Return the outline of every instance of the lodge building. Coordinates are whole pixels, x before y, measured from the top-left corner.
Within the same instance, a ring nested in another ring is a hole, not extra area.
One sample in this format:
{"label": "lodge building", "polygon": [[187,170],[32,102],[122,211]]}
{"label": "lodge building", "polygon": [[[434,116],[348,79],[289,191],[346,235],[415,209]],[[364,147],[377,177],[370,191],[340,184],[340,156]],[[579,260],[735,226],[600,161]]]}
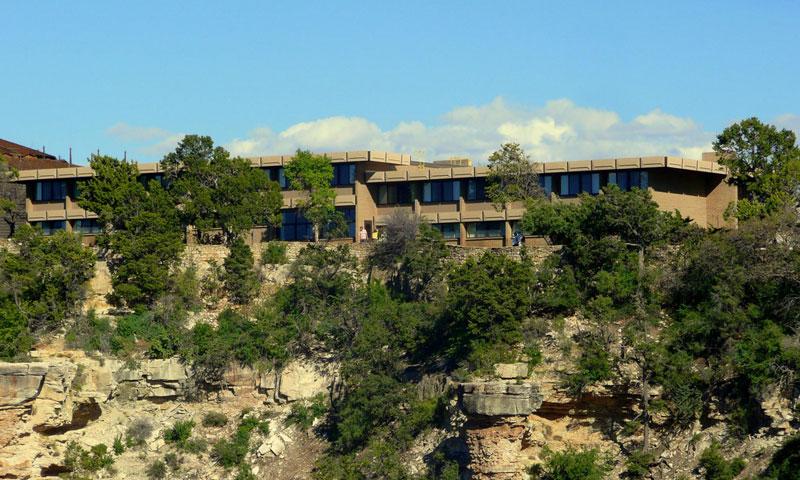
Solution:
{"label": "lodge building", "polygon": [[[327,154],[334,167],[335,206],[347,218],[350,239],[357,242],[362,225],[369,232],[385,224],[392,210],[400,210],[418,214],[438,229],[449,243],[485,247],[510,245],[512,235],[523,214],[522,204],[514,204],[498,211],[485,196],[485,186],[488,167],[474,166],[467,159],[424,163],[412,161],[409,155],[375,151],[347,151]],[[719,227],[726,225],[723,214],[728,204],[737,198],[736,187],[726,182],[726,169],[714,160],[713,154],[704,154],[703,159],[696,160],[667,156],[656,156],[542,163],[537,165],[540,183],[547,197],[555,201],[573,201],[581,193],[597,194],[606,184],[616,184],[624,191],[635,187],[648,189],[662,210],[677,211],[702,226]],[[25,208],[28,223],[40,226],[46,234],[62,229],[81,233],[89,243],[100,230],[95,214],[79,207],[77,201],[79,181],[90,178],[94,174],[90,167],[69,166],[58,168],[40,168],[20,171],[17,182],[25,186]],[[253,167],[263,169],[283,190],[282,224],[276,236],[287,241],[303,241],[312,238],[311,226],[297,210],[303,192],[289,190],[282,168],[293,158],[288,155],[248,158]],[[137,165],[143,178],[160,179],[161,171],[159,163],[142,163]],[[270,237],[265,228],[255,228],[248,241],[255,243]]]}

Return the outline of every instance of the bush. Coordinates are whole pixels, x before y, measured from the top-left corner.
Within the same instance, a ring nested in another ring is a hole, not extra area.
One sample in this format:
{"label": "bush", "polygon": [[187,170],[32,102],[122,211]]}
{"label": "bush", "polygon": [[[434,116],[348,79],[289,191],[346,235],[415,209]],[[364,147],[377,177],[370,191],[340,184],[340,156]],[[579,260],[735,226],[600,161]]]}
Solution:
{"label": "bush", "polygon": [[159,460],[155,460],[148,465],[145,472],[148,478],[152,480],[160,480],[165,478],[167,473],[167,466],[163,461]]}
{"label": "bush", "polygon": [[308,430],[313,424],[316,419],[324,415],[327,410],[325,399],[323,394],[319,394],[310,401],[304,400],[300,402],[296,402],[292,404],[290,412],[285,421],[286,425],[295,425],[304,430]]}
{"label": "bush", "polygon": [[164,439],[167,443],[174,443],[178,448],[185,449],[188,441],[191,435],[192,430],[195,425],[194,421],[188,420],[190,421],[178,421],[170,428],[163,433]]}
{"label": "bush", "polygon": [[562,452],[554,452],[544,448],[545,464],[532,466],[530,473],[536,478],[542,480],[603,480],[611,469],[610,462],[606,459],[595,449],[584,450],[580,451],[570,448]]}
{"label": "bush", "polygon": [[91,475],[103,469],[110,470],[114,462],[113,456],[109,453],[106,445],[101,443],[91,447],[88,451],[82,447],[75,441],[69,441],[65,454],[64,466],[70,471],[73,477],[79,478]]}
{"label": "bush", "polygon": [[258,280],[257,275],[254,269],[254,262],[252,252],[245,242],[240,238],[236,238],[231,245],[229,254],[224,261],[224,285],[229,297],[234,303],[241,304],[246,304],[254,297],[257,292],[258,286]]}
{"label": "bush", "polygon": [[239,467],[235,480],[257,480],[256,475],[252,473],[250,466],[246,463],[242,463]]}
{"label": "bush", "polygon": [[593,337],[581,341],[582,345],[582,351],[577,363],[577,372],[567,375],[564,383],[568,390],[573,395],[580,395],[586,387],[612,378],[612,365],[608,354],[607,349],[600,339]]}
{"label": "bush", "polygon": [[143,445],[150,437],[153,430],[153,426],[150,420],[145,418],[138,418],[129,425],[126,432],[126,442],[127,446],[136,446]]}
{"label": "bush", "polygon": [[728,462],[722,455],[720,444],[715,440],[701,455],[699,462],[699,466],[705,470],[704,476],[705,480],[732,480],[745,468],[746,464],[744,460],[738,457]]}
{"label": "bush", "polygon": [[114,454],[118,456],[125,452],[125,448],[126,450],[125,444],[124,444],[122,435],[117,435],[114,440],[112,448],[113,448]]}
{"label": "bush", "polygon": [[232,439],[222,439],[215,443],[211,455],[213,459],[225,468],[230,468],[236,466],[240,466],[249,449],[250,438],[253,430],[257,428],[265,435],[269,432],[269,424],[265,421],[260,421],[253,417],[247,417],[242,419]]}
{"label": "bush", "polygon": [[223,412],[208,412],[204,417],[202,422],[203,426],[208,427],[221,427],[227,424],[227,417]]}
{"label": "bush", "polygon": [[10,296],[6,296],[0,293],[0,360],[9,361],[22,358],[31,348],[33,344],[33,338],[28,329],[28,323],[22,315]]}
{"label": "bush", "polygon": [[800,479],[800,434],[795,434],[785,440],[782,446],[772,457],[770,463],[763,476],[763,480],[796,480]]}
{"label": "bush", "polygon": [[655,461],[655,456],[652,452],[636,451],[631,454],[626,460],[626,474],[628,478],[637,479],[642,479],[649,473],[650,465]]}
{"label": "bush", "polygon": [[269,241],[263,248],[261,254],[261,260],[260,258],[261,265],[272,265],[285,264],[288,262],[287,253],[287,243],[276,241]]}

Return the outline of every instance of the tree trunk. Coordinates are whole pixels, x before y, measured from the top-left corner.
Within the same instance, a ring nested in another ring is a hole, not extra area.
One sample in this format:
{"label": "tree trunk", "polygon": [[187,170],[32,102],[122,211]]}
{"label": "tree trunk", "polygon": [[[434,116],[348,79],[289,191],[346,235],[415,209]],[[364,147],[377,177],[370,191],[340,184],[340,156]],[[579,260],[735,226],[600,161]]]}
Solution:
{"label": "tree trunk", "polygon": [[313,231],[313,237],[314,243],[318,243],[319,241],[319,226],[314,224],[312,229]]}

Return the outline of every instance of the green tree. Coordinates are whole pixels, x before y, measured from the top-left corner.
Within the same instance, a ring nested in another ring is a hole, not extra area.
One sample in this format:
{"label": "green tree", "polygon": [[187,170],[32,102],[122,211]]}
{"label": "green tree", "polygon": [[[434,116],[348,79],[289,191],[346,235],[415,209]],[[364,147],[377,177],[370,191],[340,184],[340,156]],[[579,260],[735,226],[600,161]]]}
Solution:
{"label": "green tree", "polygon": [[570,448],[561,452],[554,452],[548,449],[544,453],[545,461],[543,465],[536,465],[530,469],[535,478],[542,480],[603,480],[611,469],[609,459],[605,458],[596,449],[580,450]]}
{"label": "green tree", "polygon": [[316,155],[306,150],[298,150],[294,157],[285,167],[285,176],[292,189],[305,192],[306,197],[298,200],[298,206],[303,215],[313,226],[314,242],[319,241],[322,229],[331,224],[341,223],[341,218],[335,208],[335,190],[330,186],[333,179],[333,167],[328,157],[324,155]]}
{"label": "green tree", "polygon": [[173,199],[155,179],[145,186],[138,178],[138,172],[135,164],[105,156],[94,156],[89,160],[95,174],[91,179],[82,183],[79,203],[81,207],[98,214],[98,220],[104,227],[98,238],[98,244],[106,250],[114,291],[110,298],[113,303],[131,306],[152,305],[158,297],[167,291],[173,269],[177,264],[185,247],[178,210]]}
{"label": "green tree", "polygon": [[490,171],[487,181],[486,194],[498,210],[506,207],[508,203],[516,201],[524,201],[543,196],[543,191],[540,186],[535,164],[517,143],[505,143],[496,151],[491,154],[488,161]]}
{"label": "green tree", "polygon": [[[79,311],[80,305],[85,296],[86,284],[94,275],[95,256],[91,249],[84,246],[78,236],[62,230],[51,236],[44,236],[40,230],[24,224],[15,234],[13,241],[17,245],[18,253],[13,253],[7,250],[0,251],[0,296],[11,299],[32,332],[51,331],[64,325],[65,320]],[[16,326],[20,322],[10,319]]]}
{"label": "green tree", "polygon": [[235,238],[231,244],[229,254],[224,261],[224,270],[225,272],[223,280],[230,299],[235,303],[244,304],[248,303],[256,293],[259,285],[257,276],[254,266],[254,261],[252,252],[249,246],[240,238]]}
{"label": "green tree", "polygon": [[448,290],[446,298],[443,331],[448,333],[446,340],[448,353],[455,359],[469,358],[472,363],[482,367],[501,359],[492,357],[499,352],[507,353],[522,340],[522,323],[530,312],[534,276],[531,263],[516,261],[503,254],[488,251],[478,258],[472,257],[453,269],[448,276]]}
{"label": "green tree", "polygon": [[24,209],[20,208],[15,199],[24,192],[24,186],[13,181],[18,177],[18,173],[15,168],[10,167],[6,158],[0,155],[0,219],[4,220],[10,226],[10,234],[13,235],[15,231],[17,223],[25,220],[26,216]]}
{"label": "green tree", "polygon": [[280,224],[280,212],[282,198],[279,185],[269,179],[263,170],[251,167],[248,161],[239,157],[232,157],[223,147],[215,146],[209,136],[186,135],[178,145],[175,151],[166,155],[161,162],[170,192],[179,204],[183,226],[195,226],[199,237],[209,229],[220,228],[227,243],[231,243],[236,237],[258,225],[276,226]]}
{"label": "green tree", "polygon": [[729,206],[728,213],[742,220],[755,217],[761,217],[780,210],[788,205],[795,206],[800,185],[800,149],[797,145],[795,133],[787,129],[778,130],[775,126],[762,123],[756,116],[728,126],[717,138],[713,145],[715,151],[718,155],[720,163],[728,167],[730,176],[730,182],[739,187],[740,197],[738,204]]}

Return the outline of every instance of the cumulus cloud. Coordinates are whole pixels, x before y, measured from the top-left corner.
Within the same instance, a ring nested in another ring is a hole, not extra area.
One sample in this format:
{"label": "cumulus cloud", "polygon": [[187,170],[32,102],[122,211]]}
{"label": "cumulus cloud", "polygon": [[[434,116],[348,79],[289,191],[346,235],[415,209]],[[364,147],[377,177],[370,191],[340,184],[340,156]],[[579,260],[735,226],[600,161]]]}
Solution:
{"label": "cumulus cloud", "polygon": [[168,131],[158,127],[148,126],[141,126],[131,125],[124,122],[120,122],[106,129],[106,134],[119,140],[130,146],[133,152],[144,157],[151,157],[159,158],[165,154],[175,149],[179,141],[183,138],[183,134]]}
{"label": "cumulus cloud", "polygon": [[784,114],[777,117],[774,123],[779,127],[788,129],[793,130],[800,138],[800,115],[792,114]]}
{"label": "cumulus cloud", "polygon": [[699,158],[702,152],[710,149],[713,136],[690,118],[673,115],[656,108],[625,122],[617,112],[577,105],[569,99],[557,99],[535,108],[513,105],[499,97],[486,104],[459,107],[441,115],[439,122],[428,124],[418,121],[401,122],[392,128],[384,129],[363,117],[330,117],[299,123],[279,132],[264,127],[255,129],[245,136],[233,140],[226,145],[234,153],[240,155],[261,155],[290,152],[297,148],[306,148],[318,151],[357,149],[371,149],[388,150],[414,154],[427,160],[446,158],[454,156],[466,156],[481,164],[503,142],[512,141],[520,143],[537,161],[549,161],[641,155],[674,155]]}
{"label": "cumulus cloud", "polygon": [[[648,155],[670,155],[699,158],[704,151],[709,151],[714,135],[692,119],[665,112],[658,108],[643,112],[626,121],[617,112],[579,105],[568,99],[556,99],[539,106],[515,105],[498,96],[486,104],[461,106],[441,115],[438,121],[427,123],[412,119],[385,129],[367,118],[339,116],[311,119],[278,131],[268,126],[260,126],[233,140],[217,139],[235,155],[250,156],[290,153],[299,148],[321,151],[334,151],[372,149],[409,153],[417,159],[428,160],[467,156],[480,165],[502,142],[517,141],[538,162]],[[120,123],[109,129],[109,134],[133,142],[139,142],[139,153],[158,157],[173,149],[181,135],[153,127],[138,127]],[[800,116],[784,115],[780,120],[787,125],[800,127]]]}

